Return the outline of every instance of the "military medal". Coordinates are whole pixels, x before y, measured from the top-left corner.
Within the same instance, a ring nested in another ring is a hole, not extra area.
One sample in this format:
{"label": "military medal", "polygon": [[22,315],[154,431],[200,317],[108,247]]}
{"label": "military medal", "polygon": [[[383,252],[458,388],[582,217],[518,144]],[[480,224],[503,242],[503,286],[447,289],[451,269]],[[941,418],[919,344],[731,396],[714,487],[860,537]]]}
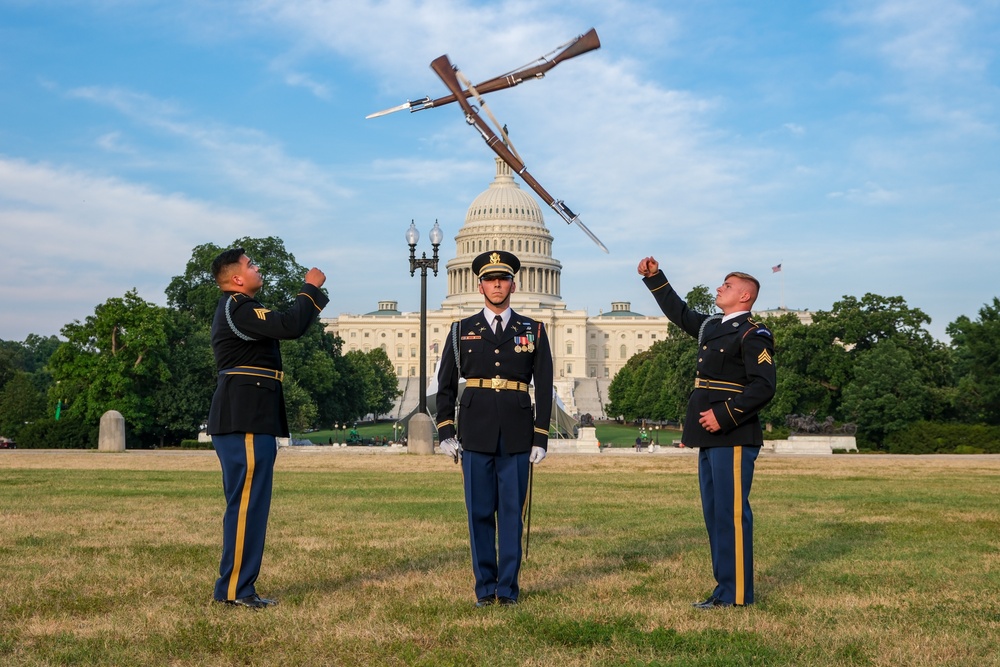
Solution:
{"label": "military medal", "polygon": [[526,337],[528,342],[526,348],[529,353],[534,351],[535,347],[534,342],[534,336],[529,330]]}

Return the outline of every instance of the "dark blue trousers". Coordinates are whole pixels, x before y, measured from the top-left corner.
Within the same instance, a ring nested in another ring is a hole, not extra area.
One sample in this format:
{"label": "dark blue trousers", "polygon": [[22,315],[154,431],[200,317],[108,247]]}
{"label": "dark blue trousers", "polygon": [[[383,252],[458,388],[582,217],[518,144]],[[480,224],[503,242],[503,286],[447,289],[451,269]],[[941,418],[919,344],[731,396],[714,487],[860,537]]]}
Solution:
{"label": "dark blue trousers", "polygon": [[724,602],[737,605],[752,604],[754,600],[753,553],[753,518],[749,498],[755,462],[761,447],[738,446],[701,448],[699,452],[699,478],[704,518],[709,537],[713,572],[717,585],[712,595]]}
{"label": "dark blue trousers", "polygon": [[218,579],[215,584],[214,597],[218,600],[232,600],[255,595],[254,585],[259,573],[263,554],[272,490],[273,470],[277,449],[276,437],[272,435],[234,433],[212,436],[213,445],[221,464],[226,507],[223,522],[223,546]]}
{"label": "dark blue trousers", "polygon": [[472,561],[475,578],[476,599],[495,595],[516,600],[519,594],[518,578],[522,555],[521,539],[523,526],[522,509],[526,497],[529,465],[529,453],[498,455],[464,451],[462,457],[465,498],[469,525]]}

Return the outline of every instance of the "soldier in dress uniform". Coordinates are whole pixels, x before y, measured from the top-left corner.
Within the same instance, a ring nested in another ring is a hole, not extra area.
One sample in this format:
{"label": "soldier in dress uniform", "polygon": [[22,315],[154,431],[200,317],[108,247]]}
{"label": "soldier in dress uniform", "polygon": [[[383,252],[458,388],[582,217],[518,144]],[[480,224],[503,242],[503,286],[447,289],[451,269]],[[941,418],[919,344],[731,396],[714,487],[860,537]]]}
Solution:
{"label": "soldier in dress uniform", "polygon": [[773,336],[767,328],[752,319],[750,311],[759,293],[759,282],[747,273],[731,272],[716,291],[716,305],[723,313],[711,316],[691,310],[673,289],[654,258],[648,256],[639,262],[638,271],[663,312],[671,321],[698,340],[699,350],[696,375],[683,427],[682,441],[685,446],[699,448],[699,479],[704,517],[708,533],[716,587],[706,600],[694,603],[695,608],[707,608],[749,605],[754,602],[753,557],[753,520],[749,499],[755,461],[764,442],[758,414],[774,396],[776,383]]}
{"label": "soldier in dress uniform", "polygon": [[[540,463],[546,456],[553,391],[553,363],[546,330],[542,323],[513,312],[509,301],[516,288],[514,277],[521,265],[517,257],[506,251],[489,251],[476,257],[471,265],[486,303],[482,311],[453,324],[443,351],[438,377],[437,422],[442,451],[461,460],[469,527],[477,606],[517,604],[519,593],[518,576],[521,563],[522,509],[527,493],[529,464]],[[457,406],[459,377],[467,378],[465,388]],[[528,387],[533,382],[535,390],[534,411]]]}
{"label": "soldier in dress uniform", "polygon": [[277,436],[287,437],[289,432],[282,389],[283,374],[279,340],[297,338],[303,335],[329,300],[320,288],[325,283],[325,274],[315,267],[308,271],[302,288],[290,309],[283,313],[269,310],[254,298],[263,284],[259,269],[240,247],[222,252],[211,264],[212,275],[223,292],[212,323],[211,340],[218,373],[218,384],[212,400],[207,429],[222,467],[223,487],[227,505],[223,520],[223,550],[214,595],[216,601],[232,605],[253,608],[267,607],[277,602],[258,596],[255,586],[262,560],[272,487],[273,470],[277,449]]}

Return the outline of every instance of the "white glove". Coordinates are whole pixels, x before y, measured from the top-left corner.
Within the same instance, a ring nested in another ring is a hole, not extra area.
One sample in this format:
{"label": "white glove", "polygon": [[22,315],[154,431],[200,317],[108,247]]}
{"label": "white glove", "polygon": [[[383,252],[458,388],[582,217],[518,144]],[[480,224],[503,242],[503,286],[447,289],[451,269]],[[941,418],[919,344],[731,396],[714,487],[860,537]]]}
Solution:
{"label": "white glove", "polygon": [[454,438],[449,438],[440,442],[440,448],[443,453],[453,458],[457,462],[461,459],[462,447],[458,440]]}
{"label": "white glove", "polygon": [[535,463],[539,463],[545,458],[547,454],[546,450],[541,447],[533,446],[529,458],[529,462],[534,464]]}

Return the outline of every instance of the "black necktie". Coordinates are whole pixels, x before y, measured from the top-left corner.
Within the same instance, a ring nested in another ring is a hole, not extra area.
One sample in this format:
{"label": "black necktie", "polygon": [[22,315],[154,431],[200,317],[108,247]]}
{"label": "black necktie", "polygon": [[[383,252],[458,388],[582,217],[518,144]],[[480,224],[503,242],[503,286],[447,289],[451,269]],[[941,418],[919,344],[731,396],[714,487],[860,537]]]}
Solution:
{"label": "black necktie", "polygon": [[495,327],[495,335],[499,338],[503,331],[502,318],[499,314],[494,317]]}

